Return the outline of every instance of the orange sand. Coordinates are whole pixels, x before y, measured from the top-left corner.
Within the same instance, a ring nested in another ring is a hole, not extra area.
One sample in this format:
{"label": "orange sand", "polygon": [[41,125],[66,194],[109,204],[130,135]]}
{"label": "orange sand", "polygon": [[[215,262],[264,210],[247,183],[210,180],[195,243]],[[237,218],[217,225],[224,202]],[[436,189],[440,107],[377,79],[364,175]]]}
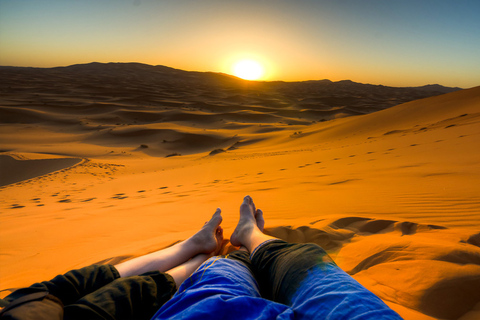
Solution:
{"label": "orange sand", "polygon": [[[337,264],[407,319],[478,319],[480,315],[480,130],[480,86],[435,97],[414,101],[373,113],[317,123],[306,121],[287,124],[285,118],[261,110],[243,109],[225,103],[222,115],[180,107],[175,111],[167,110],[161,115],[165,121],[151,122],[158,115],[150,106],[133,113],[125,101],[97,102],[60,112],[54,91],[43,94],[48,107],[26,103],[30,97],[3,100],[0,113],[27,120],[0,124],[0,159],[2,184],[29,179],[2,187],[0,191],[0,272],[3,297],[11,289],[49,278],[72,269],[99,262],[114,263],[164,247],[193,234],[219,206],[223,210],[225,234],[228,238],[237,223],[239,206],[243,196],[248,193],[265,213],[267,232],[290,241],[318,243],[328,251]],[[82,102],[71,92],[72,100],[62,103],[80,106]],[[137,124],[112,127],[107,126],[128,120]],[[198,95],[199,106],[209,97]],[[277,103],[264,99],[262,107]],[[183,156],[165,157],[177,153]]]}

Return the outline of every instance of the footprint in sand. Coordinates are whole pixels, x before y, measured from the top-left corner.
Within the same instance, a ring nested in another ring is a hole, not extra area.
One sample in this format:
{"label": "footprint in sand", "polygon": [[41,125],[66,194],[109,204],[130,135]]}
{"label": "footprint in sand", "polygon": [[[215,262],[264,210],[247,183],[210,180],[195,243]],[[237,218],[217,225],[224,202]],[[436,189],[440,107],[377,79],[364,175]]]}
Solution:
{"label": "footprint in sand", "polygon": [[110,198],[114,199],[118,199],[120,200],[128,198],[128,196],[125,196],[125,193],[119,193],[117,194],[116,194],[112,197]]}
{"label": "footprint in sand", "polygon": [[347,179],[345,180],[329,183],[327,184],[329,185],[335,185],[347,183],[360,180],[362,179]]}

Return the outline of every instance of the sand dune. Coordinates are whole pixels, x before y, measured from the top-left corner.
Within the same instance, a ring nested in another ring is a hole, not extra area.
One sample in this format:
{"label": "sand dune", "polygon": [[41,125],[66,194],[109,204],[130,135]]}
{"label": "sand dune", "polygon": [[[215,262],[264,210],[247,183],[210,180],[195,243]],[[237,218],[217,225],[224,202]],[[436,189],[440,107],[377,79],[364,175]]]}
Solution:
{"label": "sand dune", "polygon": [[[250,194],[265,213],[268,233],[295,242],[314,242],[325,248],[340,267],[380,297],[406,319],[476,319],[480,314],[480,148],[480,87],[457,91],[435,86],[420,88],[392,88],[326,80],[300,83],[259,83],[242,81],[225,75],[194,73],[162,67],[154,67],[137,64],[92,64],[50,69],[0,68],[2,77],[0,107],[0,222],[1,226],[0,289],[5,296],[10,290],[91,263],[114,263],[161,248],[188,237],[204,223],[218,206],[223,210],[225,235],[230,236],[237,222],[239,204],[244,194]],[[235,249],[226,243],[225,252]]]}

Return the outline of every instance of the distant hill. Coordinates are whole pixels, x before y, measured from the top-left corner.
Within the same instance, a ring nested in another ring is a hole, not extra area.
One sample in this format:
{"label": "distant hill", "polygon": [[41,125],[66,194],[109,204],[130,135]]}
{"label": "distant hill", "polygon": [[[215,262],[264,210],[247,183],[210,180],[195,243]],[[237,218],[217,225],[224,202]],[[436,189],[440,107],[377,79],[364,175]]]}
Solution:
{"label": "distant hill", "polygon": [[159,65],[154,66],[140,63],[103,63],[94,62],[85,64],[77,64],[69,66],[48,68],[18,67],[0,66],[0,70],[32,73],[36,72],[56,74],[58,75],[67,73],[72,74],[76,73],[84,75],[88,74],[92,77],[117,77],[138,78],[142,77],[153,78],[157,81],[175,81],[175,78],[180,78],[184,81],[189,80],[195,81],[200,80],[209,80],[213,82],[224,82],[231,85],[239,85],[243,86],[247,82],[251,85],[262,85],[263,88],[273,88],[284,89],[288,88],[301,89],[306,91],[317,90],[323,91],[340,90],[340,91],[349,90],[357,91],[390,88],[401,89],[399,88],[430,92],[436,94],[443,94],[463,89],[456,87],[447,87],[437,84],[432,84],[416,87],[392,87],[359,83],[348,80],[343,80],[335,82],[326,79],[322,80],[297,81],[293,82],[277,81],[247,81],[234,76],[222,73],[206,72],[186,71],[165,66]]}
{"label": "distant hill", "polygon": [[[0,67],[0,90],[4,93],[15,93],[17,89],[23,92],[30,91],[32,95],[51,92],[57,95],[64,95],[65,99],[76,95],[97,97],[100,95],[112,97],[122,97],[129,101],[160,106],[172,103],[165,100],[169,97],[187,106],[197,107],[210,100],[210,110],[224,103],[236,105],[240,109],[258,108],[269,109],[274,105],[272,112],[276,114],[280,113],[312,121],[323,121],[339,117],[370,113],[410,101],[460,90],[460,88],[451,88],[438,85],[429,85],[418,87],[392,87],[358,83],[348,80],[333,82],[329,80],[318,80],[295,82],[271,81],[247,81],[227,74],[208,72],[196,72],[180,70],[164,66],[155,66],[138,63],[99,63],[95,62],[64,67],[46,68],[16,67]],[[45,79],[54,84],[55,89],[45,85]]]}

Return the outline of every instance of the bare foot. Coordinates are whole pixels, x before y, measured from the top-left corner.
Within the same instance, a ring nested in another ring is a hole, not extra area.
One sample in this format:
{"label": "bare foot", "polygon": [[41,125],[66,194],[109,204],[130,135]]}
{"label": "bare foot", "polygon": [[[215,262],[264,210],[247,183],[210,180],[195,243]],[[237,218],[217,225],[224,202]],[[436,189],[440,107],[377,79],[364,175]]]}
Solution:
{"label": "bare foot", "polygon": [[255,213],[256,211],[255,206],[251,197],[247,195],[244,200],[240,207],[240,218],[238,223],[230,239],[231,244],[235,246],[246,246],[246,243],[251,235],[255,228],[258,228],[256,219],[255,218]]}
{"label": "bare foot", "polygon": [[[264,231],[264,227],[265,223],[263,215],[263,211],[259,209],[258,208],[255,212],[255,215],[254,215],[258,229],[262,232]],[[247,251],[248,253],[248,249],[246,247],[242,245],[238,250],[243,251]]]}
{"label": "bare foot", "polygon": [[214,252],[219,251],[223,241],[223,229],[219,226],[223,219],[221,215],[221,211],[218,207],[211,219],[194,235],[189,239],[198,249],[198,253],[205,253],[209,254]]}
{"label": "bare foot", "polygon": [[257,226],[259,229],[259,230],[263,232],[264,230],[265,221],[263,215],[263,211],[259,209],[257,209],[254,216],[256,221]]}

